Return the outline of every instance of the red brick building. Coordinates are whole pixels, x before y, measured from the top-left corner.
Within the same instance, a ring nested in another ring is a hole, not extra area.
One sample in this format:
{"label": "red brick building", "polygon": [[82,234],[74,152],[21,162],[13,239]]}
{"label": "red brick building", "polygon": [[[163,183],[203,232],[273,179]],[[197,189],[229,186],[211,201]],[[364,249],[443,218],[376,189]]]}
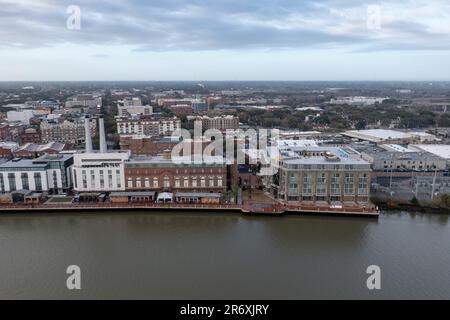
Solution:
{"label": "red brick building", "polygon": [[227,191],[227,164],[222,160],[213,163],[183,164],[173,160],[167,157],[139,158],[135,158],[125,163],[125,185],[127,191],[141,191],[148,190],[160,192],[194,192],[223,193]]}
{"label": "red brick building", "polygon": [[34,143],[41,143],[41,134],[39,130],[32,128],[28,128],[23,131],[23,132],[19,134],[19,139],[21,144]]}
{"label": "red brick building", "polygon": [[182,105],[173,105],[169,107],[172,112],[177,116],[180,117],[186,115],[190,115],[193,113],[193,109],[191,104],[184,104]]}

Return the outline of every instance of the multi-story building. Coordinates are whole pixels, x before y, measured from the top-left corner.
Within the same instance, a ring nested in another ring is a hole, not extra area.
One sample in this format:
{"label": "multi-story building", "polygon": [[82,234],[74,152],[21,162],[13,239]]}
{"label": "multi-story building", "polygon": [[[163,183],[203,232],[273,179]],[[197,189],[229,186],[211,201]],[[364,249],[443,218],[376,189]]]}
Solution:
{"label": "multi-story building", "polygon": [[6,163],[0,164],[0,192],[11,192],[21,190],[25,190],[41,192],[61,193],[70,190],[72,186],[72,182],[70,172],[73,161],[72,155],[45,155],[34,160],[28,159],[22,159],[16,158]]}
{"label": "multi-story building", "polygon": [[0,158],[6,158],[8,159],[13,157],[13,152],[17,150],[19,147],[19,145],[17,143],[13,142],[0,142]]}
{"label": "multi-story building", "polygon": [[70,108],[78,106],[93,108],[97,108],[97,107],[102,105],[102,97],[88,94],[86,95],[80,95],[73,97],[65,103],[66,108]]}
{"label": "multi-story building", "polygon": [[41,136],[40,131],[34,128],[28,128],[19,134],[19,139],[21,144],[32,143],[40,143],[41,141]]}
{"label": "multi-story building", "polygon": [[135,106],[142,106],[142,102],[140,98],[138,97],[128,97],[124,99],[120,101],[119,100],[119,105],[128,107]]}
{"label": "multi-story building", "polygon": [[[73,121],[66,120],[62,122],[58,122],[42,121],[40,127],[41,135],[42,143],[57,142],[73,144],[81,144],[85,142],[84,138],[85,136],[85,127],[82,120],[80,119]],[[94,118],[90,122],[90,127],[91,135],[94,136],[96,131],[96,122]]]}
{"label": "multi-story building", "polygon": [[193,112],[193,110],[192,105],[188,104],[176,104],[178,105],[173,105],[169,107],[172,112],[177,116],[191,115]]}
{"label": "multi-story building", "polygon": [[[92,146],[91,131],[85,130],[86,135],[85,139],[86,143],[86,148],[85,152],[78,152],[73,155],[74,159],[72,174],[74,189],[77,192],[100,192],[125,191],[124,176],[124,163],[128,161],[130,157],[130,151],[108,151],[107,149],[103,118],[99,118],[99,127],[100,151],[94,151]],[[89,119],[85,118],[85,128],[89,128]]]}
{"label": "multi-story building", "polygon": [[124,106],[119,105],[118,108],[118,116],[121,117],[125,117],[133,115],[139,115],[148,116],[152,115],[153,111],[153,110],[152,106],[146,105],[147,106],[137,105],[139,106],[133,105],[122,105]]}
{"label": "multi-story building", "polygon": [[428,171],[430,172],[446,170],[447,166],[446,160],[435,155],[425,152],[404,152],[406,153],[385,151],[386,152],[363,153],[363,157],[369,161],[372,165],[373,170],[378,171],[385,171],[408,172],[414,171],[415,172],[424,172]]}
{"label": "multi-story building", "polygon": [[330,203],[361,203],[365,204],[369,202],[369,197],[371,177],[370,163],[364,160],[348,151],[340,148],[312,147],[303,149],[291,150],[281,150],[279,158],[279,171],[271,177],[266,185],[275,197],[287,203],[315,203],[319,202]]}
{"label": "multi-story building", "polygon": [[124,176],[124,165],[130,156],[130,151],[112,151],[110,152],[94,152],[78,153],[74,154],[74,163],[72,172],[73,176],[74,188],[75,192],[98,192],[125,191]]}
{"label": "multi-story building", "polygon": [[117,118],[117,130],[118,134],[123,135],[149,135],[153,136],[164,135],[169,135],[175,131],[181,129],[181,122],[177,117],[171,118],[154,118],[141,117],[132,119],[126,118]]}
{"label": "multi-story building", "polygon": [[222,157],[211,157],[207,161],[186,163],[184,157],[173,159],[167,155],[155,157],[136,157],[125,163],[125,182],[127,191],[135,191],[150,190],[160,192],[186,192],[209,193],[224,193],[227,189],[227,165],[225,161]]}
{"label": "multi-story building", "polygon": [[227,116],[210,117],[206,116],[197,117],[189,118],[194,120],[197,124],[201,125],[202,130],[205,131],[209,129],[214,129],[222,131],[231,130],[235,130],[239,129],[239,118],[234,116],[229,115]]}

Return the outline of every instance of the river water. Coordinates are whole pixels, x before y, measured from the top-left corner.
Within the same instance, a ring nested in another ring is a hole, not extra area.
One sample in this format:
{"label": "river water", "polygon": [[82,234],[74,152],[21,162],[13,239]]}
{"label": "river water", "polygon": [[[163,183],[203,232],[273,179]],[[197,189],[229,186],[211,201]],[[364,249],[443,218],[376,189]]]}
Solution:
{"label": "river water", "polygon": [[[450,299],[450,215],[416,214],[403,212],[383,214],[378,218],[312,216],[246,217],[235,214],[149,213],[124,212],[120,214],[101,214],[97,213],[37,215],[0,215],[0,299],[21,298],[62,299],[95,298],[182,299],[265,299],[360,298],[367,299],[394,298],[443,298]],[[69,291],[66,287],[66,267],[77,264],[81,269],[81,291]],[[366,270],[369,265],[378,265],[381,269],[381,290],[368,290],[366,284],[367,277]]]}

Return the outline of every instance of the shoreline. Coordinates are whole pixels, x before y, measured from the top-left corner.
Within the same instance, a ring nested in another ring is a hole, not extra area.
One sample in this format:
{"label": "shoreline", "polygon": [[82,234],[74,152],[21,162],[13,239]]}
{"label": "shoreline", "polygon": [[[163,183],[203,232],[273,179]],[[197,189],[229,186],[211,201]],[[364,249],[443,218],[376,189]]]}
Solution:
{"label": "shoreline", "polygon": [[211,205],[178,205],[174,204],[168,205],[113,205],[96,205],[72,206],[66,206],[30,205],[0,206],[0,215],[5,214],[11,214],[18,213],[25,214],[29,212],[30,214],[48,212],[60,213],[75,212],[91,212],[96,211],[100,212],[111,211],[115,212],[125,210],[141,212],[146,211],[151,212],[156,211],[191,212],[195,211],[199,213],[209,213],[207,211],[217,213],[221,212],[238,213],[247,216],[279,216],[300,214],[332,216],[358,216],[375,218],[379,216],[379,211],[366,211],[346,209],[331,209],[325,210],[325,208],[307,209],[287,207],[275,208],[273,210],[259,211],[255,211],[249,210],[247,206]]}

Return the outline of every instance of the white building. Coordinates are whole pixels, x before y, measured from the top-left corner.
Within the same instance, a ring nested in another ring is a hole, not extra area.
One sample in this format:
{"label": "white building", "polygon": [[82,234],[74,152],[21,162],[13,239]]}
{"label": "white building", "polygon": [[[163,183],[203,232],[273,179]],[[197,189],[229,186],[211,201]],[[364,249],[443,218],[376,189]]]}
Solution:
{"label": "white building", "polygon": [[154,136],[163,135],[169,135],[181,128],[181,121],[177,117],[173,118],[168,118],[148,119],[142,118],[135,119],[121,118],[117,118],[117,129],[118,134],[123,135],[150,135]]}
{"label": "white building", "polygon": [[147,106],[137,105],[139,106],[133,105],[126,105],[120,106],[119,104],[118,109],[118,116],[123,117],[125,117],[129,115],[142,115],[147,116],[152,115],[153,111],[153,110],[152,106],[146,105]]}
{"label": "white building", "polygon": [[[130,151],[112,151],[108,152],[106,146],[106,141],[104,129],[104,121],[100,117],[99,122],[100,146],[100,151],[93,151],[91,135],[89,130],[85,130],[86,134],[86,151],[73,154],[74,162],[72,171],[72,175],[74,190],[78,192],[98,192],[125,191],[124,172],[124,163],[129,160],[131,154]],[[89,119],[85,118],[85,127],[89,126]]]}
{"label": "white building", "polygon": [[24,110],[22,111],[8,111],[7,114],[7,118],[8,122],[19,122],[23,124],[28,125],[30,124],[30,119],[34,117],[34,114],[33,110]]}
{"label": "white building", "polygon": [[11,192],[19,190],[27,190],[31,191],[60,193],[71,189],[72,182],[70,173],[73,159],[71,155],[45,155],[34,160],[28,159],[14,159],[6,163],[0,164],[0,192]]}
{"label": "white building", "polygon": [[342,135],[357,139],[371,142],[379,144],[405,144],[421,142],[429,142],[437,140],[436,136],[423,132],[406,132],[394,130],[380,129],[370,129],[366,130],[354,130],[343,132]]}
{"label": "white building", "polygon": [[74,164],[72,169],[74,185],[74,190],[78,192],[125,191],[124,172],[124,163],[130,159],[130,151],[113,151],[104,153],[99,152],[81,153],[74,154]]}

